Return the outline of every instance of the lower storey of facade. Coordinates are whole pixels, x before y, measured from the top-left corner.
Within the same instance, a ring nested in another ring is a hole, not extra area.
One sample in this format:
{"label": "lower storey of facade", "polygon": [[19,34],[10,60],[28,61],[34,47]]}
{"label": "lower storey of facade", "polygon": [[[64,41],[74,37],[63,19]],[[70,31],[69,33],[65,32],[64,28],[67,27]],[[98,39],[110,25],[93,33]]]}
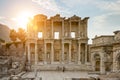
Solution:
{"label": "lower storey of facade", "polygon": [[49,64],[49,65],[56,64],[60,65],[71,64],[73,65],[76,64],[74,65],[78,64],[76,65],[83,64],[87,64],[89,61],[88,46],[86,41],[81,42],[78,40],[63,40],[65,41],[59,40],[40,40],[36,41],[32,40],[34,41],[30,40],[32,41],[28,41],[26,47],[26,54],[28,62],[29,63],[35,65],[33,64],[38,64],[42,65]]}

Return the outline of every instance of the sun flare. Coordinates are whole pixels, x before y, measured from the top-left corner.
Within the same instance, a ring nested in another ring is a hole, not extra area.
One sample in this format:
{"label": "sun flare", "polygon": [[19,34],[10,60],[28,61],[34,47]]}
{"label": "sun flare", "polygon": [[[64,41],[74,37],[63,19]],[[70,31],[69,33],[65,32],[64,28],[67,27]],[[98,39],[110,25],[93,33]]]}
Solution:
{"label": "sun flare", "polygon": [[26,29],[28,21],[33,17],[33,14],[30,12],[23,12],[19,14],[18,15],[17,17],[13,19],[17,24],[17,26],[21,28]]}

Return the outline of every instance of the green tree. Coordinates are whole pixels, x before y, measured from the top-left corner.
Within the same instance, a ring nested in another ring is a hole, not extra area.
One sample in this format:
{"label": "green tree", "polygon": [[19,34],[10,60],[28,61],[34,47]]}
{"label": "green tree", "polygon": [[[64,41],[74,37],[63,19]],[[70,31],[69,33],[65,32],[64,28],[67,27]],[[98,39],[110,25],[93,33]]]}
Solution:
{"label": "green tree", "polygon": [[23,48],[25,48],[26,37],[26,33],[24,29],[20,28],[19,27],[17,34],[18,39],[23,43]]}
{"label": "green tree", "polygon": [[24,29],[20,28],[19,27],[17,34],[18,39],[22,42],[24,43],[26,40],[26,33]]}
{"label": "green tree", "polygon": [[10,35],[9,35],[11,40],[14,42],[17,40],[17,32],[13,29],[11,30],[10,31]]}
{"label": "green tree", "polygon": [[6,41],[0,38],[0,42],[4,43]]}

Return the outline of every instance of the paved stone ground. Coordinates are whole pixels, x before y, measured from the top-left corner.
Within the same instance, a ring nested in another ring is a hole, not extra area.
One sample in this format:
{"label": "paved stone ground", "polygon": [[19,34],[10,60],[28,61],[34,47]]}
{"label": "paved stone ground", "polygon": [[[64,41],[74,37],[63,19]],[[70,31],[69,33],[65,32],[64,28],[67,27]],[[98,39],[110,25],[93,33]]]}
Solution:
{"label": "paved stone ground", "polygon": [[[37,77],[42,77],[42,80],[65,80],[65,78],[88,78],[91,76],[87,74],[89,73],[88,72],[74,71],[64,71],[66,72],[58,71],[41,71],[37,72]],[[35,72],[29,72],[25,74],[24,73],[23,77],[35,77]],[[94,74],[93,76],[95,76]]]}

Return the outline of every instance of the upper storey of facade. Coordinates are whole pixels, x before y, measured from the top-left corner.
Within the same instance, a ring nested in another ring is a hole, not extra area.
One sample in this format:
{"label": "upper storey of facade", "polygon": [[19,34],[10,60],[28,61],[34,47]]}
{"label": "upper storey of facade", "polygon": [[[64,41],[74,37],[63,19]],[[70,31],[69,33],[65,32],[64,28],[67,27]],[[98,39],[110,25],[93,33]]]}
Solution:
{"label": "upper storey of facade", "polygon": [[87,24],[89,17],[85,17],[84,19],[80,19],[82,18],[75,15],[66,19],[65,17],[62,17],[58,14],[54,15],[56,16],[51,17],[48,19],[46,15],[40,14],[36,15],[35,15],[33,19],[28,25],[27,28],[28,34],[28,38],[44,39],[88,39],[87,32]]}
{"label": "upper storey of facade", "polygon": [[100,36],[97,37],[97,35],[93,40],[93,46],[98,46],[111,45],[112,44],[114,40],[114,36],[112,35],[104,35]]}
{"label": "upper storey of facade", "polygon": [[114,35],[105,35],[97,36],[91,40],[93,40],[93,46],[100,46],[104,45],[102,46],[106,45],[110,45],[118,43],[120,43],[120,30],[116,30],[118,31],[114,31]]}

